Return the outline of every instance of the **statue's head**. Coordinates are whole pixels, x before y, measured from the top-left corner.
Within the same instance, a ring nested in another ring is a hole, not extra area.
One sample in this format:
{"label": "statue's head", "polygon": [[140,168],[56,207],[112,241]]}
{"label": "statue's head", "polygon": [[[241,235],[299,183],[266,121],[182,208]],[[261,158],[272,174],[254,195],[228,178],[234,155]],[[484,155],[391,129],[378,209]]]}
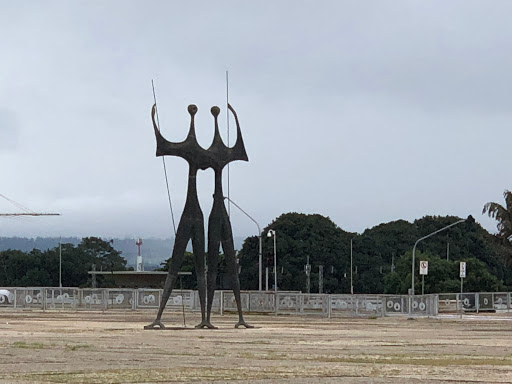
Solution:
{"label": "statue's head", "polygon": [[198,109],[196,105],[194,104],[192,104],[188,106],[188,112],[189,112],[191,116],[193,116],[197,113]]}
{"label": "statue's head", "polygon": [[220,113],[220,108],[217,106],[213,106],[211,109],[211,113],[214,117],[218,117],[218,116]]}

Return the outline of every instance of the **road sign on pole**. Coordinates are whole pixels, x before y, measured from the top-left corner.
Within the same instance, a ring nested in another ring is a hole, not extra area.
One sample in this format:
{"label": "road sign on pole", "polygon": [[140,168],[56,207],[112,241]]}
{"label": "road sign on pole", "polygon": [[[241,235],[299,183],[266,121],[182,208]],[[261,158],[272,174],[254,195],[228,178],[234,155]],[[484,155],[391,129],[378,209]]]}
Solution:
{"label": "road sign on pole", "polygon": [[420,275],[427,275],[428,273],[428,261],[420,261]]}
{"label": "road sign on pole", "polygon": [[428,273],[428,261],[420,261],[420,274],[422,278],[422,295],[424,295],[424,278]]}
{"label": "road sign on pole", "polygon": [[461,278],[465,278],[466,276],[466,262],[460,262],[460,276]]}
{"label": "road sign on pole", "polygon": [[463,304],[463,279],[466,278],[466,262],[460,262],[460,275],[461,283],[460,302],[460,317],[462,320],[463,309],[464,311]]}

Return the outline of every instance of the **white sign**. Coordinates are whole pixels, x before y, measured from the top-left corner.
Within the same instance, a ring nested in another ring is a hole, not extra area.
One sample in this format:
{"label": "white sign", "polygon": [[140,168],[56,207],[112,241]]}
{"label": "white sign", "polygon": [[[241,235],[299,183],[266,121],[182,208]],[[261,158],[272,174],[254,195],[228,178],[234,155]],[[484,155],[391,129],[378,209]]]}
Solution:
{"label": "white sign", "polygon": [[427,275],[428,273],[428,261],[420,261],[420,275]]}
{"label": "white sign", "polygon": [[466,276],[466,262],[460,262],[460,276],[461,278],[465,278]]}

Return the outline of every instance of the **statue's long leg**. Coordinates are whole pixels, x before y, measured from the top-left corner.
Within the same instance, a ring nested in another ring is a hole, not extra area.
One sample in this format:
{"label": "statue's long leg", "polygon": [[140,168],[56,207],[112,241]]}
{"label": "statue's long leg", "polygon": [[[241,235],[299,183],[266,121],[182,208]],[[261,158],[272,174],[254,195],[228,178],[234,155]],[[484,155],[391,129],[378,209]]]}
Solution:
{"label": "statue's long leg", "polygon": [[208,243],[207,262],[208,266],[207,279],[207,288],[208,292],[207,297],[207,322],[211,327],[211,313],[212,307],[216,286],[218,264],[219,264],[220,231],[220,227],[217,215],[216,214],[215,203],[210,215],[208,227]]}
{"label": "statue's long leg", "polygon": [[206,321],[206,312],[205,307],[206,295],[205,272],[205,252],[204,227],[203,218],[201,214],[201,218],[196,221],[193,230],[192,243],[195,260],[195,267],[197,278],[197,283],[200,303],[202,320],[200,324],[195,327],[197,328],[201,328],[208,325]]}
{"label": "statue's long leg", "polygon": [[227,213],[223,214],[222,227],[222,246],[225,257],[228,272],[232,279],[232,285],[238,312],[239,320],[235,327],[236,328],[242,325],[247,328],[254,328],[243,320],[243,316],[241,302],[240,286],[238,274],[238,265],[237,265],[230,222]]}
{"label": "statue's long leg", "polygon": [[173,249],[172,257],[170,261],[169,270],[165,283],[159,309],[155,320],[151,324],[144,327],[145,329],[149,329],[157,327],[165,328],[161,321],[161,317],[171,293],[183,260],[185,250],[191,235],[192,225],[188,222],[182,219],[179,224]]}

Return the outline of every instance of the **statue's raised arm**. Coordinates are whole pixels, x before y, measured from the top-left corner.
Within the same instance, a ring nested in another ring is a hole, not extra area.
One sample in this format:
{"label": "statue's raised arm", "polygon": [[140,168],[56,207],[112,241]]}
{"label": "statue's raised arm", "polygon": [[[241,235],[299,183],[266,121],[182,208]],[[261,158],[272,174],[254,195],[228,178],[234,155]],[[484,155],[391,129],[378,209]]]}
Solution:
{"label": "statue's raised arm", "polygon": [[245,148],[243,140],[240,126],[237,114],[233,107],[228,103],[228,108],[234,116],[236,124],[237,130],[237,137],[236,141],[234,145],[230,150],[231,154],[231,161],[237,160],[248,161],[248,157]]}
{"label": "statue's raised arm", "polygon": [[156,156],[175,156],[184,158],[188,163],[193,163],[203,157],[200,151],[204,151],[197,142],[195,132],[194,117],[197,112],[197,106],[192,104],[188,106],[188,111],[191,116],[190,128],[186,140],[179,142],[170,142],[163,137],[155,120],[156,110],[156,104],[154,104],[151,113],[154,130],[157,143]]}

